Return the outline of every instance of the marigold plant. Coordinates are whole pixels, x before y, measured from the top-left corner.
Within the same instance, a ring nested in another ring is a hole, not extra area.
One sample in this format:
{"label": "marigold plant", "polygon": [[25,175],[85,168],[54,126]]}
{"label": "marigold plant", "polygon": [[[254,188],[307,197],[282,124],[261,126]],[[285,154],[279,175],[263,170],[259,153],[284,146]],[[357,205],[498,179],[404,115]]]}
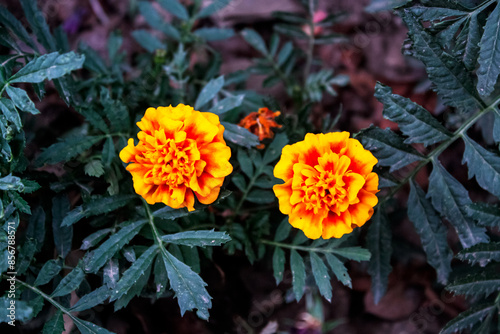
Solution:
{"label": "marigold plant", "polygon": [[194,211],[195,196],[202,204],[210,204],[216,200],[225,177],[232,172],[232,166],[229,162],[231,152],[223,138],[224,127],[220,123],[218,115],[206,112],[200,112],[187,105],[180,104],[175,107],[148,108],[143,118],[137,124],[141,130],[138,134],[139,144],[134,146],[134,140],[130,138],[127,145],[120,153],[120,157],[123,162],[128,163],[127,170],[133,175],[134,190],[150,204],[161,202],[173,208],[180,208],[187,207],[189,211]]}
{"label": "marigold plant", "polygon": [[315,239],[322,237],[326,239],[334,237],[339,238],[344,234],[352,232],[353,228],[361,226],[372,216],[374,207],[378,201],[376,194],[378,190],[378,176],[372,170],[377,161],[371,152],[365,149],[358,140],[350,138],[348,132],[322,134],[307,134],[304,141],[285,146],[280,160],[274,170],[274,176],[286,182],[273,187],[275,193],[279,200],[279,208],[282,213],[289,215],[289,221],[291,225],[302,230],[308,238]]}
{"label": "marigold plant", "polygon": [[[274,112],[268,108],[264,107],[265,108],[259,108],[258,112],[252,112],[240,121],[239,126],[243,127],[247,129],[252,133],[258,136],[260,141],[261,141],[267,138],[272,139],[274,136],[274,131],[270,128],[281,128],[282,126],[275,121],[275,118],[281,114],[279,111]],[[261,149],[265,147],[265,144],[261,144],[256,147]]]}

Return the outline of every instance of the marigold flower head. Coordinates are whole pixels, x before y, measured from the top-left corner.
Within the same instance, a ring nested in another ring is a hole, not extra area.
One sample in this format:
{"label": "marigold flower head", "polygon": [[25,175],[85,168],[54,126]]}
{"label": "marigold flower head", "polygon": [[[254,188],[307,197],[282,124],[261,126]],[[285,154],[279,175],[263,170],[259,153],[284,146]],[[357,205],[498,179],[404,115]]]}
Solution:
{"label": "marigold flower head", "polygon": [[[258,112],[252,112],[240,121],[239,126],[243,127],[247,129],[252,133],[258,136],[260,141],[264,140],[266,138],[274,138],[274,133],[270,128],[280,128],[283,126],[276,123],[275,118],[281,114],[279,111],[274,112],[269,109],[265,107],[259,109]],[[264,148],[263,144],[257,146],[257,148]]]}
{"label": "marigold flower head", "polygon": [[371,152],[365,149],[358,140],[350,138],[348,132],[322,134],[307,134],[305,140],[284,147],[281,157],[274,170],[274,176],[285,181],[284,184],[275,185],[273,189],[279,200],[279,208],[282,213],[289,215],[289,221],[291,225],[302,230],[308,238],[315,239],[321,237],[325,239],[333,237],[338,238],[345,234],[352,232],[353,228],[364,225],[372,216],[374,207],[378,201],[376,194],[378,190],[378,175],[371,170],[378,161]]}
{"label": "marigold flower head", "polygon": [[200,112],[187,105],[180,104],[175,107],[168,107],[148,108],[143,118],[137,124],[141,130],[138,134],[139,143],[135,146],[133,138],[129,139],[128,144],[120,153],[120,159],[126,163],[130,163],[126,169],[132,174],[135,191],[140,195],[150,204],[161,202],[173,208],[180,208],[187,207],[190,212],[194,210],[195,195],[202,204],[210,204],[216,200],[225,177],[232,172],[232,166],[229,162],[231,152],[223,138],[224,127],[220,124],[219,117],[212,113]]}

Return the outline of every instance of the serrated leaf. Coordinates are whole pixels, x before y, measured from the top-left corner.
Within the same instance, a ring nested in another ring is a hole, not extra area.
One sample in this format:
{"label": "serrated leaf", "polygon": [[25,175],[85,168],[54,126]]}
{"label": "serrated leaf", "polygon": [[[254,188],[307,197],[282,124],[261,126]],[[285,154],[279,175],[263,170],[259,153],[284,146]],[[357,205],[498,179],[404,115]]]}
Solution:
{"label": "serrated leaf", "polygon": [[496,7],[490,14],[486,22],[481,40],[479,44],[480,45],[479,58],[478,57],[479,66],[477,73],[478,80],[477,85],[477,89],[480,95],[488,97],[493,92],[500,73],[500,4],[497,3]]}
{"label": "serrated leaf", "polygon": [[189,20],[189,15],[185,7],[180,3],[176,0],[158,0],[159,4],[166,10],[180,19],[185,21]]}
{"label": "serrated leaf", "polygon": [[484,242],[488,242],[489,238],[487,237],[485,229],[477,226],[466,214],[465,207],[471,203],[467,190],[454,178],[450,175],[438,161],[434,161],[432,171],[429,180],[429,187],[427,197],[431,197],[432,203],[435,209],[445,216],[448,221],[452,224],[457,232],[463,247],[468,248],[478,243]]}
{"label": "serrated leaf", "polygon": [[34,283],[32,283],[36,286],[41,285],[43,285],[51,281],[53,278],[55,276],[61,271],[62,267],[59,260],[58,260],[53,259],[46,262],[40,271]]}
{"label": "serrated leaf", "polygon": [[450,138],[450,132],[426,110],[424,108],[408,99],[396,94],[392,94],[392,89],[378,82],[375,89],[375,95],[378,100],[384,104],[384,117],[392,121],[397,123],[401,131],[408,137],[404,142],[408,144],[415,143],[421,143],[427,146]]}
{"label": "serrated leaf", "polygon": [[268,164],[272,162],[280,156],[282,151],[283,147],[288,144],[289,141],[287,136],[286,133],[280,133],[275,136],[275,137],[271,143],[266,150],[263,157],[263,164]]}
{"label": "serrated leaf", "polygon": [[99,160],[92,160],[84,166],[84,173],[92,177],[99,177],[103,175],[105,173],[103,163]]}
{"label": "serrated leaf", "polygon": [[144,30],[136,30],[132,32],[132,37],[145,49],[151,53],[153,53],[157,50],[167,50],[166,45],[148,31]]}
{"label": "serrated leaf", "polygon": [[55,297],[62,296],[66,295],[77,289],[82,282],[85,277],[84,271],[78,265],[69,273],[62,279],[56,288],[51,295],[51,297]]}
{"label": "serrated leaf", "polygon": [[24,184],[22,183],[20,178],[10,174],[6,176],[1,178],[0,179],[0,190],[7,191],[12,190],[20,192],[24,192]]}
{"label": "serrated leaf", "polygon": [[288,221],[288,217],[287,217],[282,220],[275,233],[274,241],[279,242],[286,239],[289,235],[292,228],[291,224]]}
{"label": "serrated leaf", "polygon": [[35,104],[31,100],[25,90],[8,85],[5,86],[5,90],[9,96],[16,107],[21,110],[33,114],[39,114],[40,112],[36,109]]}
{"label": "serrated leaf", "polygon": [[330,277],[328,273],[328,270],[322,259],[314,252],[310,252],[311,268],[315,281],[319,289],[321,295],[330,302],[332,297],[332,289],[330,281]]}
{"label": "serrated leaf", "polygon": [[409,29],[409,35],[413,42],[414,55],[424,63],[430,79],[435,85],[435,89],[441,97],[445,104],[459,109],[463,111],[468,111],[483,107],[477,95],[470,74],[466,69],[463,64],[444,51],[434,36],[430,35],[423,27],[411,11],[407,9],[398,12]]}
{"label": "serrated leaf", "polygon": [[95,232],[90,235],[83,240],[80,249],[82,250],[86,250],[94,246],[98,243],[108,234],[113,230],[109,228],[105,229],[103,229]]}
{"label": "serrated leaf", "polygon": [[246,41],[263,55],[267,55],[268,53],[266,45],[263,39],[262,38],[255,30],[246,28],[241,33],[241,34]]}
{"label": "serrated leaf", "polygon": [[359,262],[362,261],[369,261],[371,257],[371,253],[366,249],[359,247],[346,247],[342,248],[337,248],[331,249],[331,252],[337,255],[339,255],[347,259]]}
{"label": "serrated leaf", "polygon": [[13,102],[11,100],[4,98],[0,98],[0,109],[6,120],[13,124],[16,132],[21,130],[22,126],[21,118],[20,118],[19,114],[16,109]]}
{"label": "serrated leaf", "polygon": [[486,243],[478,244],[469,248],[462,250],[455,256],[459,259],[463,261],[467,261],[473,265],[478,263],[482,266],[492,261],[500,262],[500,242],[492,243]]}
{"label": "serrated leaf", "polygon": [[106,286],[101,286],[101,287],[87,294],[82,297],[71,307],[70,312],[79,312],[93,308],[93,307],[103,303],[111,294],[111,290]]}
{"label": "serrated leaf", "polygon": [[293,281],[292,279],[293,290],[296,301],[300,301],[304,293],[306,275],[304,262],[302,258],[296,250],[292,249],[290,253],[290,266],[292,273]]}
{"label": "serrated leaf", "polygon": [[39,83],[45,80],[50,80],[61,77],[74,70],[82,68],[85,58],[83,55],[78,55],[73,52],[62,54],[57,53],[59,52],[52,52],[54,53],[46,54],[34,59],[27,64],[7,81],[13,83],[27,82],[28,83]]}
{"label": "serrated leaf", "polygon": [[20,39],[34,50],[38,51],[36,44],[23,26],[21,22],[17,20],[15,16],[10,13],[4,6],[0,6],[0,21],[2,24],[4,26],[12,32]]}
{"label": "serrated leaf", "polygon": [[137,197],[138,196],[132,195],[116,195],[112,196],[92,198],[89,202],[77,207],[68,213],[64,218],[62,222],[61,226],[70,226],[74,224],[83,218],[102,214],[114,211],[115,210],[124,206]]}
{"label": "serrated leaf", "polygon": [[249,155],[245,150],[241,149],[239,149],[237,155],[237,160],[243,173],[247,175],[250,178],[252,178],[254,174],[254,169],[252,161]]}
{"label": "serrated leaf", "polygon": [[164,20],[161,16],[157,10],[152,4],[151,2],[145,1],[139,1],[137,4],[140,12],[145,18],[147,23],[154,29],[160,30],[166,35],[176,40],[180,40],[180,34],[178,30]]}
{"label": "serrated leaf", "polygon": [[485,203],[471,203],[465,206],[465,211],[468,217],[475,220],[481,226],[492,227],[496,227],[496,228],[500,227],[500,207],[493,205]]}
{"label": "serrated leaf", "polygon": [[62,311],[58,310],[45,324],[42,331],[42,334],[46,334],[63,333],[65,330],[64,322],[63,313]]}
{"label": "serrated leaf", "polygon": [[77,320],[74,320],[77,327],[80,330],[81,334],[113,334],[113,333],[105,329],[90,322],[81,320],[79,319],[75,319]]}
{"label": "serrated leaf", "polygon": [[40,10],[37,5],[37,1],[31,0],[19,0],[22,6],[25,14],[25,17],[29,23],[31,28],[34,32],[38,40],[47,50],[52,51],[56,51],[56,45],[55,40],[51,33],[48,25],[43,14]]}
{"label": "serrated leaf", "polygon": [[467,38],[463,53],[463,61],[466,68],[471,71],[475,69],[480,49],[480,41],[482,34],[482,26],[478,23],[478,14],[471,14],[469,20],[468,25],[464,29],[467,33]]}
{"label": "serrated leaf", "polygon": [[38,167],[44,164],[53,164],[64,161],[68,161],[73,158],[82,153],[91,147],[103,138],[99,136],[71,136],[64,139],[59,142],[52,145],[44,150],[37,158],[35,163]]}
{"label": "serrated leaf", "polygon": [[413,162],[423,160],[423,156],[410,146],[404,143],[401,137],[389,129],[382,130],[381,128],[371,127],[360,133],[362,143],[366,150],[370,150],[378,160],[378,164],[382,166],[390,166],[390,172],[397,170]]}
{"label": "serrated leaf", "polygon": [[194,31],[194,35],[195,35],[203,39],[208,42],[211,41],[218,41],[227,39],[233,37],[235,33],[233,29],[229,28],[222,28],[208,27],[204,27],[206,28],[201,28]]}
{"label": "serrated leaf", "polygon": [[441,330],[440,334],[452,334],[462,330],[467,329],[471,327],[475,324],[481,321],[492,312],[495,312],[496,308],[496,304],[482,304],[473,306],[468,310],[459,314],[456,318],[452,320]]}
{"label": "serrated leaf", "polygon": [[221,122],[225,129],[223,134],[225,139],[238,145],[248,148],[261,144],[257,136],[251,133],[246,129],[237,125],[226,122]]}
{"label": "serrated leaf", "polygon": [[[31,319],[33,314],[33,310],[31,306],[25,301],[21,300],[15,300],[15,326],[19,322],[23,322],[27,321]],[[11,298],[4,297],[0,297],[0,323],[7,323],[13,320],[10,317],[10,310],[9,310]]]}
{"label": "serrated leaf", "polygon": [[85,264],[85,270],[88,272],[94,273],[98,271],[112,256],[137,235],[143,226],[146,222],[146,220],[141,220],[133,223],[124,227],[114,234],[99,247],[95,250],[91,252]]}
{"label": "serrated leaf", "polygon": [[208,320],[209,316],[208,310],[212,305],[210,296],[206,290],[206,283],[202,280],[200,276],[193,271],[185,264],[180,261],[163,248],[162,255],[170,283],[171,287],[175,292],[182,316],[188,310],[198,309],[196,313],[202,319]]}
{"label": "serrated leaf", "polygon": [[469,178],[475,177],[479,185],[486,190],[498,197],[500,197],[500,156],[485,149],[474,141],[464,134],[462,137],[465,144],[465,148],[462,163],[467,163],[468,167],[468,174]]}
{"label": "serrated leaf", "polygon": [[241,95],[231,96],[226,98],[222,100],[215,105],[210,109],[207,111],[218,115],[220,115],[219,116],[235,108],[239,107],[242,103],[244,99],[245,95],[243,94],[239,94]]}
{"label": "serrated leaf", "polygon": [[473,296],[477,298],[486,297],[492,293],[496,291],[500,290],[500,276],[497,271],[491,269],[482,272],[465,275],[458,278],[453,282],[447,286],[446,285],[446,290],[450,291],[456,294],[464,295],[469,296]]}
{"label": "serrated leaf", "polygon": [[176,209],[170,208],[172,207],[164,206],[166,207],[157,210],[152,213],[153,216],[162,219],[173,220],[182,217],[186,216],[192,213],[193,212],[189,212],[186,208]]}
{"label": "serrated leaf", "polygon": [[143,275],[145,272],[151,265],[159,249],[157,245],[154,245],[147,249],[123,274],[121,278],[116,285],[114,289],[114,293],[111,294],[110,302],[114,301],[118,299],[127,294],[129,290],[139,277]]}
{"label": "serrated leaf", "polygon": [[231,240],[230,236],[223,232],[216,232],[213,230],[207,230],[205,231],[188,231],[171,234],[162,236],[161,239],[162,241],[179,245],[183,245],[192,247],[219,246]]}
{"label": "serrated leaf", "polygon": [[249,192],[246,198],[247,201],[257,204],[268,204],[273,203],[276,199],[276,198],[273,191],[269,190],[254,189]]}
{"label": "serrated leaf", "polygon": [[371,253],[371,258],[368,267],[368,272],[372,279],[371,286],[375,304],[377,304],[386,293],[388,281],[388,276],[392,269],[390,262],[392,251],[392,232],[388,221],[385,215],[381,212],[382,208],[379,207],[373,216],[367,233],[367,247]]}
{"label": "serrated leaf", "polygon": [[59,254],[60,254],[64,259],[71,249],[72,245],[73,234],[73,230],[72,226],[61,226],[61,223],[68,212],[70,206],[69,199],[65,196],[58,196],[53,198],[52,203],[52,222],[53,236],[56,249]]}
{"label": "serrated leaf", "polygon": [[116,156],[115,146],[112,138],[108,137],[105,142],[103,148],[102,154],[102,158],[101,160],[104,165],[108,167],[110,166],[113,160]]}
{"label": "serrated leaf", "polygon": [[285,266],[285,253],[282,248],[276,246],[273,255],[273,271],[277,286],[283,279],[283,277]]}
{"label": "serrated leaf", "polygon": [[342,262],[336,257],[331,254],[326,253],[325,256],[329,265],[337,279],[344,285],[350,288],[352,288],[352,284],[351,279],[346,268]]}
{"label": "serrated leaf", "polygon": [[217,95],[224,85],[224,76],[220,76],[217,78],[213,79],[209,81],[201,91],[199,94],[194,107],[197,111]]}
{"label": "serrated leaf", "polygon": [[453,253],[448,245],[447,238],[447,230],[438,214],[427,199],[424,191],[412,180],[410,182],[410,192],[408,200],[408,217],[413,223],[417,232],[421,239],[423,248],[427,256],[427,260],[430,265],[436,269],[438,280],[441,284],[446,284],[451,270],[451,261],[453,257]]}
{"label": "serrated leaf", "polygon": [[494,116],[493,135],[494,140],[496,143],[500,143],[500,112],[495,111]]}

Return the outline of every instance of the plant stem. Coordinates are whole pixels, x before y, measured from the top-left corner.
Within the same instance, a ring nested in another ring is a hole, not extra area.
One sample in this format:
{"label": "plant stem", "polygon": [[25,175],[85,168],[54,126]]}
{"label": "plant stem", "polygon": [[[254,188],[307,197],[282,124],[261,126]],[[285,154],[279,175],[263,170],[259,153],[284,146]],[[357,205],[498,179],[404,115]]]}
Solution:
{"label": "plant stem", "polygon": [[314,49],[315,40],[314,31],[315,26],[314,21],[314,11],[313,0],[309,0],[309,12],[308,23],[309,31],[308,46],[306,56],[306,64],[304,68],[303,77],[303,86],[305,87],[308,76],[309,76],[312,64]]}
{"label": "plant stem", "polygon": [[458,139],[461,138],[470,127],[475,124],[475,122],[488,112],[493,110],[500,114],[498,107],[498,105],[500,102],[500,97],[487,107],[480,111],[475,114],[466,121],[455,131],[451,137],[443,142],[437,147],[427,155],[427,157],[423,160],[396,186],[386,195],[380,199],[378,205],[380,205],[384,203],[396,193],[425,166],[430,162],[435,160],[440,154],[454,142]]}
{"label": "plant stem", "polygon": [[309,247],[290,244],[282,243],[264,239],[259,240],[263,244],[271,245],[272,246],[290,249],[305,251],[311,252],[328,253],[336,253],[336,249],[330,249],[313,247]]}

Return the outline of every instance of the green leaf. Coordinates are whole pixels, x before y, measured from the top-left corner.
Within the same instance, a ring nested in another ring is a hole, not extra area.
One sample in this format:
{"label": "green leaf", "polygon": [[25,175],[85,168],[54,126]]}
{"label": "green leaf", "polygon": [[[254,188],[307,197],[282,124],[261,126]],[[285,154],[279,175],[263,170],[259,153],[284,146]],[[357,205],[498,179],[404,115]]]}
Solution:
{"label": "green leaf", "polygon": [[76,321],[74,318],[74,321],[78,329],[80,330],[81,334],[113,334],[113,333],[105,329],[90,322],[81,320],[77,318],[76,317]]}
{"label": "green leaf", "polygon": [[388,276],[392,269],[390,262],[392,251],[391,238],[392,240],[392,233],[389,222],[386,217],[382,212],[382,208],[379,207],[373,216],[367,234],[367,247],[372,255],[368,267],[368,272],[372,279],[371,285],[375,304],[377,304],[386,293],[388,281]]}
{"label": "green leaf", "polygon": [[52,51],[56,51],[56,45],[55,40],[50,31],[50,29],[45,19],[43,14],[37,6],[37,0],[20,0],[22,6],[25,14],[25,17],[29,23],[31,28],[34,32],[38,40],[47,50]]}
{"label": "green leaf", "polygon": [[92,177],[99,177],[103,175],[105,173],[103,163],[99,160],[92,160],[84,166],[85,175],[86,174]]}
{"label": "green leaf", "polygon": [[494,140],[497,144],[498,143],[500,142],[500,112],[495,111],[494,116],[493,135]]}
{"label": "green leaf", "polygon": [[375,13],[377,12],[391,10],[395,8],[403,5],[411,1],[409,0],[371,0],[370,4],[366,7],[365,6],[365,11],[369,13]]}
{"label": "green leaf", "polygon": [[339,255],[347,259],[359,262],[362,261],[369,261],[371,257],[371,253],[366,249],[359,247],[345,247],[343,248],[339,248],[331,249],[332,253]]}
{"label": "green leaf", "polygon": [[157,210],[152,213],[153,216],[161,219],[172,220],[182,217],[186,216],[192,213],[193,212],[189,212],[186,208],[176,209],[170,208],[172,207],[165,206],[164,208]]}
{"label": "green leaf", "polygon": [[134,30],[132,33],[132,37],[145,49],[151,53],[153,53],[157,50],[165,50],[167,49],[166,45],[148,31],[144,30]]}
{"label": "green leaf", "polygon": [[164,249],[162,251],[162,255],[170,283],[171,287],[175,292],[182,315],[188,310],[198,309],[196,313],[202,319],[208,320],[209,316],[208,310],[212,305],[210,296],[205,288],[206,284],[201,278],[200,276],[193,271],[185,264],[180,261],[170,253]]}
{"label": "green leaf", "polygon": [[238,145],[249,148],[261,144],[257,136],[251,133],[246,129],[237,125],[226,122],[221,122],[225,129],[224,134],[223,133],[225,139]]}
{"label": "green leaf", "polygon": [[132,285],[128,293],[124,295],[114,303],[114,310],[115,312],[122,308],[126,307],[133,298],[140,295],[149,281],[149,277],[151,273],[152,266],[148,266],[144,274],[138,277]]}
{"label": "green leaf", "polygon": [[16,19],[14,15],[13,15],[4,7],[0,5],[0,21],[2,24],[4,26],[12,32],[21,40],[33,49],[33,50],[38,51],[36,44],[23,26],[21,22]]}
{"label": "green leaf", "polygon": [[46,54],[32,60],[8,80],[8,82],[13,83],[27,82],[28,83],[39,83],[45,80],[50,80],[61,77],[74,70],[82,68],[85,58],[83,55],[78,55],[73,52],[62,54],[57,53],[59,52],[53,52],[55,53]]}
{"label": "green leaf", "polygon": [[156,296],[159,298],[165,291],[168,285],[168,275],[165,268],[162,257],[158,256],[155,261],[154,268],[154,281],[156,289]]}
{"label": "green leaf", "polygon": [[378,82],[375,88],[375,95],[378,100],[384,104],[384,114],[385,118],[397,123],[401,131],[408,137],[404,142],[408,144],[415,143],[421,143],[427,146],[450,138],[450,132],[426,110],[424,108],[408,99],[396,94],[392,94],[392,89]]}
{"label": "green leaf", "polygon": [[330,277],[328,273],[328,270],[322,259],[314,252],[310,252],[311,268],[315,281],[317,285],[322,296],[330,302],[332,297],[332,289],[330,281]]}
{"label": "green leaf", "polygon": [[158,0],[159,4],[166,10],[172,14],[180,19],[185,21],[189,20],[189,15],[185,7],[180,3],[176,0]]}
{"label": "green leaf", "polygon": [[49,282],[61,271],[62,267],[59,260],[58,260],[53,259],[46,262],[40,271],[34,283],[35,286],[42,285],[43,285]]}
{"label": "green leaf", "polygon": [[130,289],[140,276],[142,276],[151,265],[159,249],[157,245],[154,245],[150,247],[133,263],[131,267],[126,270],[121,278],[116,285],[110,299],[110,302],[114,301],[122,297],[127,294]]}
{"label": "green leaf", "polygon": [[500,242],[492,243],[486,243],[478,244],[469,248],[462,250],[455,256],[462,261],[467,261],[473,265],[478,263],[483,266],[492,261],[500,262]]}
{"label": "green leaf", "polygon": [[[30,320],[32,317],[33,312],[33,308],[25,301],[21,300],[15,300],[15,326],[19,322],[24,322]],[[10,313],[9,307],[11,306],[10,301],[13,299],[5,297],[0,297],[0,323],[4,322],[7,323],[13,320],[9,317]]]}
{"label": "green leaf", "polygon": [[201,18],[208,17],[219,11],[227,6],[231,1],[232,0],[213,0],[209,5],[203,8],[196,14],[196,18]]}
{"label": "green leaf", "polygon": [[91,252],[85,260],[85,269],[87,272],[96,273],[102,266],[106,264],[111,257],[138,234],[141,229],[146,222],[146,220],[140,220],[124,227],[114,234],[99,247],[95,250]]}
{"label": "green leaf", "polygon": [[62,279],[56,288],[51,295],[51,297],[55,297],[62,296],[66,295],[77,289],[80,285],[85,277],[85,273],[80,266],[77,266],[67,275]]}
{"label": "green leaf", "polygon": [[194,107],[197,111],[198,110],[215,97],[220,91],[224,85],[224,76],[218,76],[220,77],[210,80],[204,87],[199,94]]}
{"label": "green leaf", "polygon": [[0,190],[7,191],[12,190],[20,192],[24,192],[24,185],[19,177],[13,176],[10,174],[2,178],[0,178]]}
{"label": "green leaf", "polygon": [[50,319],[49,321],[45,323],[44,328],[43,326],[42,334],[46,334],[63,333],[65,330],[64,322],[63,313],[62,311],[58,310]]}
{"label": "green leaf", "polygon": [[239,164],[242,171],[250,178],[252,178],[254,174],[254,169],[252,161],[249,155],[245,150],[241,149],[239,149],[237,155],[237,160]]}
{"label": "green leaf", "polygon": [[155,7],[153,7],[152,3],[147,1],[139,1],[137,4],[140,12],[144,17],[149,25],[154,29],[160,30],[166,35],[176,40],[180,40],[180,34],[178,30],[168,23],[164,21],[163,17],[159,13]]}
{"label": "green leaf", "polygon": [[103,148],[102,154],[102,158],[101,160],[103,164],[107,167],[109,167],[116,156],[115,146],[112,138],[108,137],[105,142]]}
{"label": "green leaf", "polygon": [[52,222],[53,236],[56,249],[59,254],[60,254],[64,259],[71,249],[72,245],[73,231],[73,227],[61,226],[61,223],[68,212],[70,207],[69,199],[65,196],[58,196],[53,198],[52,203]]}
{"label": "green leaf", "polygon": [[285,268],[285,253],[282,248],[276,246],[273,255],[273,271],[276,282],[276,286],[277,285],[283,280],[283,276]]}
{"label": "green leaf", "polygon": [[86,310],[103,303],[111,294],[111,290],[106,286],[101,286],[101,287],[87,294],[82,297],[71,307],[70,312],[80,312]]}
{"label": "green leaf", "polygon": [[53,164],[64,161],[68,161],[73,158],[82,153],[91,147],[103,138],[99,136],[71,136],[64,139],[59,142],[52,145],[46,149],[40,154],[36,160],[35,164],[38,166],[45,164]]}
{"label": "green leaf", "polygon": [[274,30],[279,33],[286,35],[293,38],[302,39],[307,39],[309,38],[307,34],[299,27],[294,25],[288,24],[277,24],[274,26]]}
{"label": "green leaf", "polygon": [[242,30],[241,34],[247,43],[248,43],[257,50],[263,55],[267,55],[268,51],[265,43],[261,36],[254,30],[252,29],[247,29],[249,28]]}
{"label": "green leaf", "polygon": [[111,212],[126,205],[132,200],[138,197],[135,195],[115,195],[113,196],[92,198],[89,202],[75,208],[66,215],[62,221],[62,226],[70,226],[74,224],[80,220],[85,217],[89,217],[106,213]]}
{"label": "green leaf", "polygon": [[0,98],[0,109],[5,117],[7,121],[8,121],[12,124],[13,124],[16,132],[21,130],[22,126],[21,118],[20,117],[12,101],[8,99],[4,98]]}
{"label": "green leaf", "polygon": [[241,95],[231,96],[226,98],[222,100],[216,104],[210,109],[207,111],[216,114],[220,116],[229,111],[238,107],[242,104],[243,101],[245,96],[244,94],[239,94]]}
{"label": "green leaf", "polygon": [[471,203],[465,206],[465,211],[467,216],[475,220],[481,226],[492,227],[496,227],[496,228],[500,227],[500,207],[493,205],[485,203]]}
{"label": "green leaf", "polygon": [[275,136],[275,137],[269,146],[266,150],[263,157],[263,164],[268,164],[272,162],[278,158],[281,155],[283,147],[289,143],[286,133],[280,133]]}
{"label": "green leaf", "polygon": [[450,175],[438,161],[433,161],[433,169],[429,179],[429,187],[427,197],[431,197],[433,206],[452,224],[457,232],[463,247],[468,248],[478,243],[484,242],[488,242],[489,239],[486,234],[486,230],[477,226],[466,214],[466,206],[472,203],[466,189],[454,178]]}
{"label": "green leaf", "polygon": [[111,129],[117,131],[127,131],[130,127],[130,120],[128,108],[124,103],[124,101],[118,100],[114,100],[111,96],[109,91],[107,87],[101,86],[100,97],[101,103],[104,108],[104,113],[110,121]]}
{"label": "green leaf", "polygon": [[205,28],[201,28],[194,31],[194,35],[195,35],[203,39],[208,42],[209,41],[215,41],[224,40],[233,37],[235,33],[233,29],[229,28],[223,28],[207,27]]}
{"label": "green leaf", "polygon": [[26,92],[22,89],[6,85],[5,90],[9,96],[16,107],[21,110],[33,114],[39,114],[40,112],[36,109],[35,105],[31,100]]}
{"label": "green leaf", "polygon": [[480,95],[485,96],[489,96],[494,90],[500,71],[500,4],[497,3],[495,8],[488,17],[480,43],[479,42],[480,48],[478,61],[479,63],[479,67],[477,71],[478,82],[477,83],[477,89]]}
{"label": "green leaf", "polygon": [[462,330],[470,328],[477,323],[481,321],[486,317],[492,312],[495,312],[497,308],[495,304],[482,304],[473,306],[466,311],[459,314],[456,318],[452,320],[441,330],[440,334],[452,334]]}
{"label": "green leaf", "polygon": [[436,38],[428,33],[410,10],[406,9],[398,12],[408,27],[409,31],[409,35],[413,42],[413,50],[416,57],[424,63],[430,79],[435,85],[435,89],[441,97],[445,104],[459,109],[463,111],[468,111],[483,107],[478,97],[470,75],[463,64],[444,51]]}
{"label": "green leaf", "polygon": [[94,246],[98,243],[108,234],[113,230],[109,228],[105,229],[103,229],[95,232],[90,235],[83,240],[80,249],[82,250],[86,250]]}
{"label": "green leaf", "polygon": [[325,256],[330,267],[337,278],[342,284],[350,288],[352,288],[352,284],[351,279],[346,268],[342,262],[336,257],[331,254],[326,253]]}
{"label": "green leaf", "polygon": [[246,198],[247,201],[257,204],[268,204],[272,203],[276,200],[276,196],[275,196],[273,191],[267,190],[255,189],[250,191]]}
{"label": "green leaf", "polygon": [[162,236],[161,239],[163,241],[179,245],[183,245],[192,247],[219,246],[231,240],[230,236],[223,232],[216,232],[213,230],[201,230],[199,231],[188,231],[171,234]]}
{"label": "green leaf", "polygon": [[378,164],[382,166],[390,166],[390,172],[395,171],[413,162],[422,160],[423,156],[410,146],[403,143],[402,138],[389,129],[382,130],[381,128],[371,127],[360,132],[360,136],[364,147],[372,152],[378,160]]}
{"label": "green leaf", "polygon": [[307,18],[303,17],[303,15],[299,15],[294,13],[282,11],[273,11],[271,15],[277,19],[291,23],[302,25],[307,24],[308,21]]}
{"label": "green leaf", "polygon": [[478,23],[478,14],[471,14],[469,21],[464,30],[467,34],[467,38],[465,46],[463,53],[463,61],[465,66],[469,71],[473,71],[475,69],[480,49],[480,41],[482,34],[482,26]]}
{"label": "green leaf", "polygon": [[427,260],[430,265],[436,269],[438,281],[442,284],[446,284],[451,270],[451,261],[453,257],[453,253],[448,245],[447,238],[447,230],[438,214],[427,199],[424,191],[412,180],[410,182],[410,192],[408,200],[408,217],[413,223],[417,232],[421,239],[423,248],[427,256]]}
{"label": "green leaf", "polygon": [[277,229],[275,233],[274,241],[279,242],[285,240],[289,235],[292,228],[291,224],[288,221],[288,217],[285,217],[281,222]]}
{"label": "green leaf", "polygon": [[468,296],[472,296],[476,298],[487,297],[492,293],[496,291],[500,290],[500,276],[496,270],[489,269],[491,270],[482,271],[482,272],[465,275],[458,278],[453,282],[447,286],[446,285],[446,290],[450,291],[456,294],[464,295]]}
{"label": "green leaf", "polygon": [[293,290],[294,294],[297,301],[301,299],[304,293],[305,285],[306,274],[305,270],[305,266],[302,258],[296,250],[292,249],[290,253],[290,267],[292,272],[293,282],[292,280]]}
{"label": "green leaf", "polygon": [[276,61],[278,66],[282,66],[288,60],[292,54],[294,49],[293,43],[290,41],[286,43],[285,43],[278,54],[277,59]]}
{"label": "green leaf", "polygon": [[479,185],[486,190],[498,197],[500,197],[500,157],[498,154],[488,151],[464,134],[462,137],[465,144],[465,148],[462,163],[467,163],[468,167],[468,174],[469,178],[475,177]]}

